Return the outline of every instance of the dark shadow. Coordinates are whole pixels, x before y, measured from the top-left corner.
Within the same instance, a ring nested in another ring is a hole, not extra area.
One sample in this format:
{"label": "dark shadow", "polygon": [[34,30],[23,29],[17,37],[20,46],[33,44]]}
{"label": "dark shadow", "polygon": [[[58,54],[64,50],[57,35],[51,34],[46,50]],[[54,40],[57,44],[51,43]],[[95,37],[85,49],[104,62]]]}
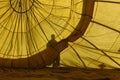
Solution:
{"label": "dark shadow", "polygon": [[[51,36],[51,40],[49,40],[47,44],[47,48],[52,47],[54,48],[54,44],[55,45],[58,43],[55,39],[55,35],[53,33]],[[58,55],[54,60],[52,65],[54,69],[55,68],[56,68],[60,66],[60,54],[58,54]]]}

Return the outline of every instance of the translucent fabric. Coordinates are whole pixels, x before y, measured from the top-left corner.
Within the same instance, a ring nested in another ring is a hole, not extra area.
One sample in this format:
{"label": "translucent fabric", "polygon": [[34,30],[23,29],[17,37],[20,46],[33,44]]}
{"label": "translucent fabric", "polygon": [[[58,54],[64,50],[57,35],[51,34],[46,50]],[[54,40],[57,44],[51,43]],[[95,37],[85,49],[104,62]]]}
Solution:
{"label": "translucent fabric", "polygon": [[[60,57],[61,59],[60,64],[62,66],[70,66],[86,68],[120,68],[120,20],[119,16],[120,12],[120,0],[0,0],[0,56],[0,66],[11,67],[31,68],[35,67],[43,67],[51,64],[57,55],[57,54],[61,54]],[[56,36],[55,39],[58,43],[55,45],[49,48],[45,47],[53,34]]]}
{"label": "translucent fabric", "polygon": [[81,16],[82,10],[83,1],[81,0],[0,0],[0,43],[0,56],[4,58],[22,58],[29,57],[45,49],[46,47],[47,42],[50,40],[50,36],[55,33],[56,39],[58,42],[64,38],[67,38],[70,34],[75,28],[79,21]]}
{"label": "translucent fabric", "polygon": [[[75,66],[93,68],[100,68],[99,64],[105,64],[103,65],[107,68],[120,68],[120,20],[119,16],[120,10],[120,0],[96,0],[95,3],[93,17],[91,20],[89,25],[85,33],[82,37],[82,38],[77,39],[75,42],[71,43],[69,43],[70,46],[65,50],[62,53],[63,60],[62,61],[63,64],[68,64],[68,66],[75,65]],[[66,56],[70,55],[69,56],[69,57]],[[65,58],[66,62],[64,60]],[[63,56],[66,55],[65,57]],[[72,57],[74,58],[71,58]]]}

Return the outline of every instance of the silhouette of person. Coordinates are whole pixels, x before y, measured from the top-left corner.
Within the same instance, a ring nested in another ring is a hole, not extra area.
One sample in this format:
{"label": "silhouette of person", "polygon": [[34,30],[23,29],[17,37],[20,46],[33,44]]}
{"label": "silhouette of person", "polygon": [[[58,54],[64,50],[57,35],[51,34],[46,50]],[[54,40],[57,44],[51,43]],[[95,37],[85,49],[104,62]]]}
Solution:
{"label": "silhouette of person", "polygon": [[[57,41],[55,39],[55,35],[53,33],[51,36],[51,40],[49,40],[47,44],[47,48],[50,47],[52,47],[57,44]],[[55,69],[56,68],[60,65],[60,54],[58,54],[58,55],[54,60],[52,65]]]}

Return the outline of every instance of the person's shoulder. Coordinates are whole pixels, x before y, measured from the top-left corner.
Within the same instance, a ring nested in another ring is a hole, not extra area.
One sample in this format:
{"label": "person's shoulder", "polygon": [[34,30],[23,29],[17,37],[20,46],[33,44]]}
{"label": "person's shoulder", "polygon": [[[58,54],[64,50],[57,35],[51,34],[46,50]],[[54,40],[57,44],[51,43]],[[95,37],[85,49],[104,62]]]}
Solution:
{"label": "person's shoulder", "polygon": [[49,40],[48,43],[51,43],[52,41],[53,40]]}

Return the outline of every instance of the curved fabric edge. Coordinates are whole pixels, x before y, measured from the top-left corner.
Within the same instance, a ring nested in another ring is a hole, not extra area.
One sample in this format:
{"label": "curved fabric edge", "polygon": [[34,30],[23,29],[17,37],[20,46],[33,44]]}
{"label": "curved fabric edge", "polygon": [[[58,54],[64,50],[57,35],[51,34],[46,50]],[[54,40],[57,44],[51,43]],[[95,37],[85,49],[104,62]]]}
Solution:
{"label": "curved fabric edge", "polygon": [[95,0],[84,0],[83,10],[82,14],[83,12],[81,19],[76,28],[72,33],[67,39],[64,39],[59,42],[58,43],[58,44],[50,48],[48,48],[43,51],[39,52],[39,53],[27,58],[13,59],[8,59],[0,58],[0,67],[18,68],[42,68],[46,66],[47,65],[51,64],[58,54],[62,51],[67,47],[68,47],[68,42],[72,42],[76,40],[80,37],[82,37],[86,30],[91,20],[93,12],[94,6],[94,4]]}
{"label": "curved fabric edge", "polygon": [[66,42],[69,42],[65,39],[63,40],[59,42],[57,42],[59,43],[55,45],[42,51],[39,53],[27,58],[13,59],[8,59],[0,58],[0,67],[4,67],[15,68],[42,68],[46,66],[46,65],[50,65],[59,53],[67,47],[68,47],[68,43]]}
{"label": "curved fabric edge", "polygon": [[76,28],[71,34],[68,38],[69,43],[70,42],[73,42],[79,38],[83,36],[91,20],[93,15],[94,6],[95,0],[84,0],[83,5],[83,9],[81,19]]}

